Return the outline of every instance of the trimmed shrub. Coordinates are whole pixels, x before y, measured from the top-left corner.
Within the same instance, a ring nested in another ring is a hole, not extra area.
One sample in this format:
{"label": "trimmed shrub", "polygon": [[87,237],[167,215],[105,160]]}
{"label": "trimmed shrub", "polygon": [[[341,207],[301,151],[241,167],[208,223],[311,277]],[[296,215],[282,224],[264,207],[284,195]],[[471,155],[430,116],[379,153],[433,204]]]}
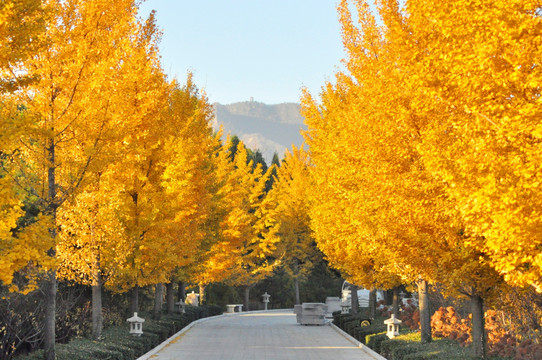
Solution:
{"label": "trimmed shrub", "polygon": [[379,353],[381,352],[381,343],[384,341],[388,340],[388,338],[385,331],[380,333],[377,333],[366,335],[365,340],[365,344],[373,350]]}
{"label": "trimmed shrub", "polygon": [[[420,333],[406,333],[408,334],[401,335],[393,339],[385,340],[381,342],[381,350],[380,354],[385,357],[389,359],[398,360],[393,357],[396,349],[407,346],[418,346],[421,344],[420,341],[421,340]],[[406,350],[404,354],[411,353]]]}
{"label": "trimmed shrub", "polygon": [[108,348],[112,347],[116,348],[118,344],[121,347],[127,347],[133,351],[135,357],[141,356],[151,348],[152,348],[152,338],[144,334],[140,337],[135,337],[130,335],[125,327],[115,327],[107,329],[103,332],[102,344],[106,344]]}
{"label": "trimmed shrub", "polygon": [[103,346],[107,349],[115,350],[119,352],[123,355],[123,359],[126,360],[131,360],[136,358],[136,351],[126,345],[115,343],[103,343]]}
{"label": "trimmed shrub", "polygon": [[170,334],[171,329],[165,326],[164,327],[165,323],[155,322],[148,322],[150,323],[145,323],[143,329],[143,335],[151,333],[157,335],[160,342],[168,338]]}
{"label": "trimmed shrub", "polygon": [[[384,332],[385,335],[385,332],[386,328],[384,324],[380,322],[376,322],[369,326],[362,327],[358,330],[360,342],[366,344],[367,339],[366,339],[368,335],[377,334]],[[387,340],[387,335],[386,338]]]}
{"label": "trimmed shrub", "polygon": [[[147,314],[142,314],[142,318],[149,319],[144,323],[142,336],[136,337],[129,334],[128,325],[110,327],[104,330],[100,342],[82,338],[73,339],[69,344],[56,344],[57,360],[86,360],[90,359],[113,360],[132,360],[144,354],[152,349],[193,321],[207,316],[222,314],[220,307],[212,306],[187,307],[185,314],[164,315],[160,320],[154,320]],[[17,360],[41,360],[44,352],[40,350],[28,355],[18,357]]]}
{"label": "trimmed shrub", "polygon": [[[472,350],[469,348],[461,347],[454,341],[446,339],[436,340],[419,348],[416,352],[408,354],[403,357],[403,360],[474,360],[475,358],[471,356]],[[493,358],[491,359],[498,360]]]}
{"label": "trimmed shrub", "polygon": [[404,346],[408,346],[408,342],[407,341],[399,340],[395,339],[391,339],[385,340],[381,342],[381,350],[380,354],[383,356],[388,359],[393,359],[393,357],[392,352],[393,354],[394,349]]}
{"label": "trimmed shrub", "polygon": [[391,352],[391,358],[395,360],[403,360],[406,356],[411,354],[415,354],[423,350],[424,349],[423,344],[419,343],[416,343],[406,342],[400,345],[401,346],[392,347]]}
{"label": "trimmed shrub", "polygon": [[122,352],[105,348],[101,342],[91,341],[84,339],[76,339],[67,344],[57,346],[57,359],[66,359],[79,360],[92,359],[115,360],[124,360],[124,356]]}
{"label": "trimmed shrub", "polygon": [[206,305],[203,307],[207,309],[207,316],[214,316],[221,315],[223,312],[223,308],[217,305]]}
{"label": "trimmed shrub", "polygon": [[362,318],[362,314],[342,314],[339,312],[334,312],[334,318],[333,323],[347,333],[365,345],[367,335],[375,334],[380,333],[386,329],[382,319],[378,318],[370,325],[361,327],[360,324]]}

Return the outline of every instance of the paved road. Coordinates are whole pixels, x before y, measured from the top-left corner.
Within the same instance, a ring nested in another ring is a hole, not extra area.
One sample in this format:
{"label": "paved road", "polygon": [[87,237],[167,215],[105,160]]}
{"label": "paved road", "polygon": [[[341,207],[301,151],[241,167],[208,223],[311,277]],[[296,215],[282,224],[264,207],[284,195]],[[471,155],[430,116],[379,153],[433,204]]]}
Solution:
{"label": "paved road", "polygon": [[334,330],[331,326],[301,326],[296,323],[296,318],[292,310],[279,311],[236,313],[209,319],[195,324],[185,332],[173,338],[168,344],[155,354],[148,354],[140,359],[164,360],[193,359],[220,360],[288,360],[314,359],[369,360],[382,359],[359,347]]}

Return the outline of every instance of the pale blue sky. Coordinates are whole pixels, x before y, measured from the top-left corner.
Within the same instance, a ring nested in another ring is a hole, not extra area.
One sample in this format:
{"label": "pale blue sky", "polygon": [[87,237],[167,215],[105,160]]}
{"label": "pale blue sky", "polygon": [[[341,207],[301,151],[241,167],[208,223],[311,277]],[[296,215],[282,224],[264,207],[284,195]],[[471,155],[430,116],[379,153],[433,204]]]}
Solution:
{"label": "pale blue sky", "polygon": [[337,0],[148,0],[141,7],[140,12],[144,17],[152,9],[156,9],[158,25],[164,31],[161,44],[162,66],[168,75],[183,81],[188,70],[193,71],[197,86],[205,90],[211,102],[226,104],[248,100],[252,97],[257,101],[272,104],[287,102],[299,102],[301,87],[306,86],[316,97],[326,80],[332,80],[344,56],[336,10]]}

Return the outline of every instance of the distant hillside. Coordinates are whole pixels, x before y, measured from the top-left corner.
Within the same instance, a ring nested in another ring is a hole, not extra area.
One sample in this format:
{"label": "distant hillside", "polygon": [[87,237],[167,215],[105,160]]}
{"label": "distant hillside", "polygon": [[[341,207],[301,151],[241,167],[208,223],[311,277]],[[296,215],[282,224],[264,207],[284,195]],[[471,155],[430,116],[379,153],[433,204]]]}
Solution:
{"label": "distant hillside", "polygon": [[214,104],[216,118],[214,126],[222,125],[224,130],[225,134],[237,135],[250,149],[259,149],[263,154],[269,164],[275,151],[282,158],[286,149],[291,149],[292,144],[298,147],[303,143],[303,139],[299,131],[307,128],[303,123],[303,118],[300,113],[300,105],[296,103],[287,103],[272,105],[267,105],[259,102],[251,101],[223,105],[218,103]]}

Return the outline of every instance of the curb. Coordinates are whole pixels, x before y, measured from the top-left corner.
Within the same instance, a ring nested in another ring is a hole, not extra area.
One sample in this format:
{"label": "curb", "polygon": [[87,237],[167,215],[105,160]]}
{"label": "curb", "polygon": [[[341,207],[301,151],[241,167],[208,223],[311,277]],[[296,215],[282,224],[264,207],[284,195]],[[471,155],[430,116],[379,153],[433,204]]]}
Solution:
{"label": "curb", "polygon": [[331,322],[330,321],[330,326],[341,335],[351,342],[363,351],[369,356],[376,360],[388,360],[382,356],[350,335],[335,325]]}
{"label": "curb", "polygon": [[211,316],[199,319],[192,322],[186,326],[178,332],[167,339],[156,347],[136,359],[139,360],[147,360],[160,351],[165,347],[170,344],[173,340],[182,335],[189,330],[193,326],[197,324],[208,320],[215,319],[219,319],[225,317],[254,313],[282,312],[284,311],[291,310],[293,311],[293,309],[275,309],[265,311],[267,310],[248,311],[233,313],[226,313],[221,315]]}

